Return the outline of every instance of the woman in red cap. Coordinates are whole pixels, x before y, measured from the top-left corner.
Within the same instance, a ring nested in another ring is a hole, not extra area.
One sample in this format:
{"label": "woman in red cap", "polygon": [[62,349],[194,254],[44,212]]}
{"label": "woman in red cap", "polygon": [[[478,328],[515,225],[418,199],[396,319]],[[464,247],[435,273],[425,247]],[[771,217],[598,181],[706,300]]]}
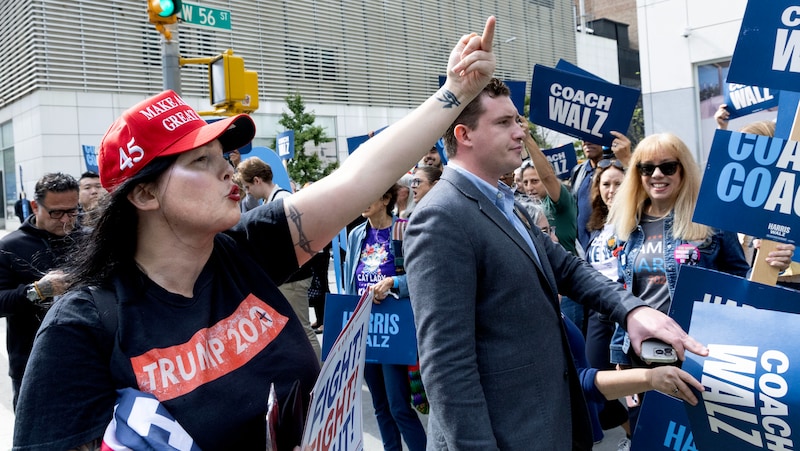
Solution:
{"label": "woman in red cap", "polygon": [[[118,389],[131,388],[153,395],[177,423],[163,420],[165,412],[135,402],[128,413],[129,423],[151,416],[166,434],[186,434],[202,449],[264,449],[266,402],[271,382],[274,386],[282,408],[297,380],[304,410],[320,367],[291,307],[275,287],[329,242],[366,205],[380,195],[422,156],[418,149],[428,149],[490,79],[495,67],[492,49],[494,18],[488,19],[483,36],[465,35],[451,53],[446,84],[411,114],[364,144],[333,174],[288,198],[240,215],[238,204],[241,194],[223,152],[241,147],[255,136],[253,121],[244,114],[208,125],[176,94],[168,90],[129,109],[113,124],[101,142],[99,156],[101,183],[111,194],[90,241],[86,243],[73,269],[73,289],[51,309],[38,334],[23,384],[16,414],[14,446],[20,449],[70,449],[84,446],[97,447],[112,416]],[[282,448],[299,444],[299,439],[278,445]]]}

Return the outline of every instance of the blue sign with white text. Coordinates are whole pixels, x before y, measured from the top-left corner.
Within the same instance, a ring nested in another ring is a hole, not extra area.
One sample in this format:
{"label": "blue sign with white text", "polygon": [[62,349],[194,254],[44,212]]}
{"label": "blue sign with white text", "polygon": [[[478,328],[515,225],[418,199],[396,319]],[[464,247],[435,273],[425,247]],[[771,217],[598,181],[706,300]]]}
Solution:
{"label": "blue sign with white text", "polygon": [[610,146],[615,138],[610,132],[615,130],[626,134],[639,97],[639,90],[610,83],[597,79],[543,66],[537,64],[534,68],[531,93],[530,121],[536,124],[592,143]]}
{"label": "blue sign with white text", "polygon": [[[409,298],[396,299],[390,296],[378,304],[373,304],[370,316],[370,323],[367,340],[366,363],[399,364],[414,365],[417,361],[416,331],[410,302]],[[360,297],[355,295],[330,294],[326,294],[322,354],[324,361],[332,345],[355,309]]]}
{"label": "blue sign with white text", "polygon": [[682,400],[674,398],[656,391],[650,391],[645,394],[632,440],[631,451],[680,450],[697,450],[694,446],[694,440],[687,413]]}
{"label": "blue sign with white text", "polygon": [[542,150],[547,159],[553,167],[556,175],[559,179],[566,180],[570,177],[572,170],[577,164],[577,158],[574,147],[572,143],[569,143],[556,148]]}
{"label": "blue sign with white text", "polygon": [[681,265],[673,298],[670,307],[669,315],[685,330],[689,329],[692,316],[692,309],[698,302],[728,305],[732,307],[746,307],[782,311],[792,313],[800,313],[800,292],[779,286],[777,287],[750,281],[744,278],[713,270],[693,266]]}
{"label": "blue sign with white text", "polygon": [[276,138],[276,146],[278,150],[278,154],[282,159],[286,160],[293,159],[295,152],[294,130],[288,130],[278,134]]}
{"label": "blue sign with white text", "polygon": [[760,111],[778,106],[779,100],[779,91],[773,89],[732,83],[723,83],[723,95],[727,110],[730,114],[729,119],[733,119]]}
{"label": "blue sign with white text", "polygon": [[800,82],[800,7],[795,0],[751,1],[747,5],[727,78],[728,82],[767,87],[782,90],[796,90]]}
{"label": "blue sign with white text", "polygon": [[800,227],[800,196],[798,175],[800,171],[800,150],[797,142],[766,136],[716,130],[702,182],[693,221],[726,230],[733,231],[781,242],[796,243]]}
{"label": "blue sign with white text", "polygon": [[690,335],[706,345],[710,355],[703,357],[689,353],[682,367],[703,383],[705,389],[697,406],[686,406],[697,449],[703,450],[795,450],[794,439],[800,436],[800,418],[797,414],[800,404],[800,350],[797,344],[800,339],[800,315],[759,309],[732,308],[721,305],[697,303],[693,310]]}
{"label": "blue sign with white text", "polygon": [[[800,313],[800,293],[787,288],[770,286],[721,272],[694,266],[681,265],[675,291],[670,306],[669,314],[685,331],[694,323],[693,309],[702,303],[723,305],[729,308],[739,307],[746,312],[750,312],[757,308],[795,313]],[[683,402],[658,392],[648,392],[645,397],[634,437],[632,451],[656,450],[713,449],[720,448],[692,448],[694,440],[686,410],[692,407],[676,409]],[[739,330],[755,334],[763,327],[774,328],[771,324],[746,323],[739,325]],[[705,345],[710,342],[701,340]]]}
{"label": "blue sign with white text", "polygon": [[99,173],[97,158],[96,147],[92,145],[82,145],[82,149],[85,163],[87,170],[88,171]]}

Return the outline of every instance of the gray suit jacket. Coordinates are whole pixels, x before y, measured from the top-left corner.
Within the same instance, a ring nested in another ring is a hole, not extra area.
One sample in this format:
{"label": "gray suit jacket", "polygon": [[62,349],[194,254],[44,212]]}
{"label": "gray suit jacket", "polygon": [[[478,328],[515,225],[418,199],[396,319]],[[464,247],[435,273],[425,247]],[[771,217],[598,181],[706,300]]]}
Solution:
{"label": "gray suit jacket", "polygon": [[623,323],[629,310],[644,304],[577,257],[572,256],[533,227],[530,233],[541,260],[540,265],[519,233],[497,207],[466,178],[451,168],[446,168],[441,179],[416,207],[406,232],[404,247],[409,290],[416,322],[422,377],[430,403],[428,450],[557,450],[592,449],[592,436],[586,407],[568,346],[556,294],[561,293],[596,310],[609,313],[614,320]]}

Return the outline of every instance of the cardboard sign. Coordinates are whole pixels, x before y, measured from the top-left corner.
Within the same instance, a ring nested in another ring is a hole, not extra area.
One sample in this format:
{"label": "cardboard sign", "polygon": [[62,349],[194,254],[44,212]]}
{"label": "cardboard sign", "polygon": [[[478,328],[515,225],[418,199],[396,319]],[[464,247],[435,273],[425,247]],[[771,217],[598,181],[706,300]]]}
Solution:
{"label": "cardboard sign", "polygon": [[800,150],[797,142],[764,136],[717,130],[713,141],[694,214],[693,221],[726,230],[735,231],[780,242],[796,243],[800,227],[800,193],[798,189],[800,170]]}
{"label": "cardboard sign", "polygon": [[553,149],[547,149],[542,151],[554,169],[556,175],[559,179],[568,180],[572,172],[572,170],[577,164],[577,158],[573,144],[569,143]]}
{"label": "cardboard sign", "polygon": [[683,368],[704,384],[705,388],[697,407],[686,406],[697,448],[703,450],[737,450],[796,449],[794,442],[800,435],[800,417],[796,413],[800,407],[800,348],[796,345],[800,337],[800,315],[759,309],[732,308],[714,304],[698,303],[694,306],[689,333],[709,348],[707,358],[689,354]]}
{"label": "cardboard sign", "polygon": [[610,83],[596,79],[536,64],[534,68],[531,93],[530,121],[544,127],[587,141],[603,145],[610,146],[615,138],[610,131],[627,132],[639,95],[638,90]]}
{"label": "cardboard sign", "polygon": [[796,91],[800,81],[800,7],[796,1],[789,0],[750,1],[747,5],[727,78],[728,82],[767,87],[782,90]]}
{"label": "cardboard sign", "polygon": [[370,314],[373,305],[371,292],[367,292],[360,300],[352,316],[333,344],[328,358],[324,363],[312,392],[308,415],[305,424],[301,449],[315,451],[330,450],[328,449],[361,451],[363,447],[362,389],[366,350],[366,341],[369,325]]}
{"label": "cardboard sign", "polygon": [[779,102],[779,91],[773,89],[732,83],[723,83],[723,95],[727,110],[730,114],[729,119],[733,119],[760,111],[778,106]]}
{"label": "cardboard sign", "polygon": [[278,149],[278,154],[282,159],[286,160],[293,159],[295,152],[294,130],[288,130],[278,134],[276,138],[276,146]]}
{"label": "cardboard sign", "polygon": [[[373,305],[367,338],[366,357],[366,362],[371,363],[414,365],[417,361],[416,331],[410,302],[409,298],[396,299],[390,296],[378,304]],[[323,360],[327,359],[332,344],[353,313],[359,300],[359,296],[330,294],[326,294],[322,352]]]}

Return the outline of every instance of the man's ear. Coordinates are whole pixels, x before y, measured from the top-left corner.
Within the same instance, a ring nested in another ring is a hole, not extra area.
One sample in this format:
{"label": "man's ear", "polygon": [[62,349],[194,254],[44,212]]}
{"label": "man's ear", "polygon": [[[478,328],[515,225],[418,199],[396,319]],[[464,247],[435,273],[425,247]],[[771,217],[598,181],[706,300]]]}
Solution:
{"label": "man's ear", "polygon": [[463,124],[459,124],[454,127],[454,136],[459,143],[466,145],[471,145],[470,130],[467,126]]}
{"label": "man's ear", "polygon": [[255,176],[254,175],[252,184],[257,185],[263,183],[263,181],[259,176]]}
{"label": "man's ear", "polygon": [[31,213],[35,215],[38,213],[39,206],[36,200],[35,199],[31,199],[33,200],[30,200],[31,209]]}
{"label": "man's ear", "polygon": [[155,185],[142,183],[136,186],[127,196],[128,199],[137,209],[146,211],[149,210],[157,210],[160,206],[160,202],[158,198],[155,194]]}

